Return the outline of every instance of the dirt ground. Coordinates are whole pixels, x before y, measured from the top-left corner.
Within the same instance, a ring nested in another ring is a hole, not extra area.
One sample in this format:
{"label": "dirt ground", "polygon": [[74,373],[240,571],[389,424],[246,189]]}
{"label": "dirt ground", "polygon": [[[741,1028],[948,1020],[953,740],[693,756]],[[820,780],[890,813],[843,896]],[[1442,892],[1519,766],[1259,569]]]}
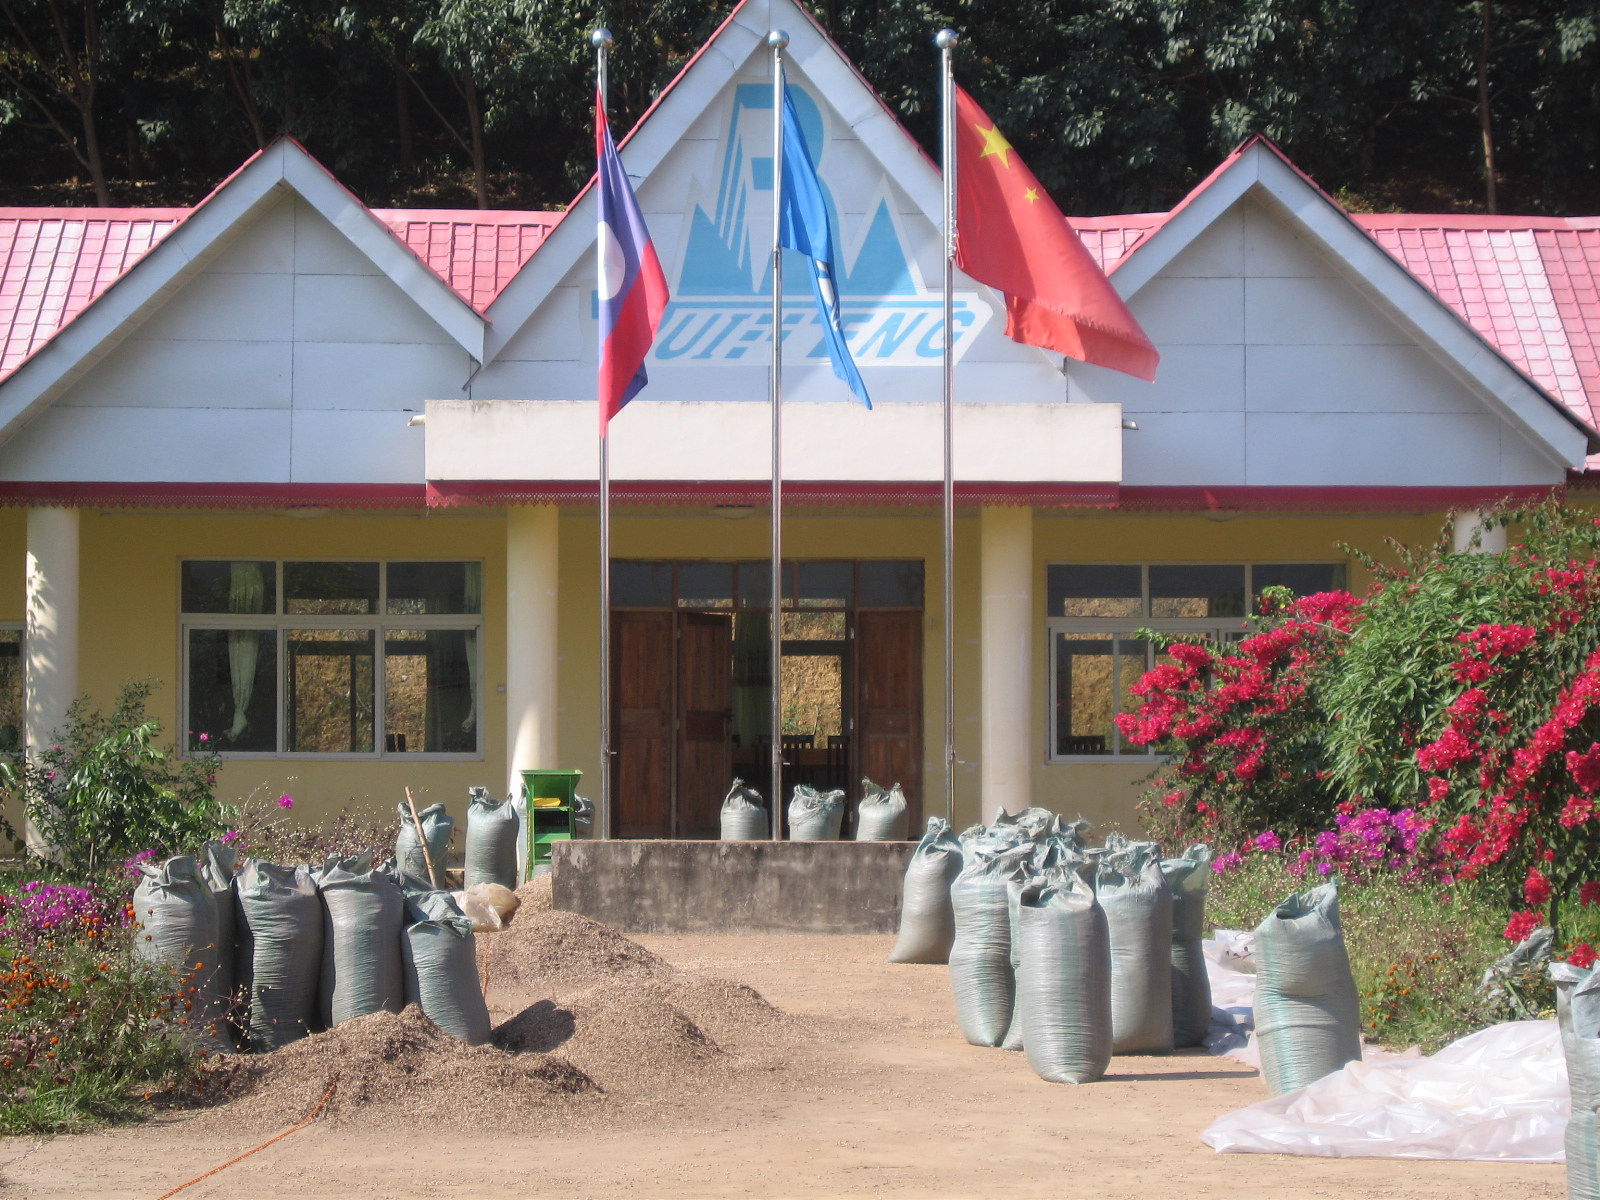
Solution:
{"label": "dirt ground", "polygon": [[[970,1047],[957,1035],[945,967],[885,965],[892,938],[799,936],[646,936],[636,939],[678,966],[748,983],[799,1020],[783,1035],[722,1036],[734,1069],[687,1086],[685,1094],[617,1086],[552,1129],[547,1116],[529,1134],[484,1136],[414,1127],[316,1124],[183,1193],[184,1200],[224,1197],[368,1198],[443,1197],[822,1197],[826,1196],[1128,1198],[1223,1196],[1238,1200],[1350,1197],[1536,1200],[1566,1195],[1562,1167],[1217,1155],[1196,1139],[1214,1116],[1266,1097],[1255,1073],[1205,1054],[1116,1059],[1105,1081],[1078,1088],[1041,1082],[1021,1055]],[[260,1142],[203,1114],[90,1136],[0,1140],[0,1189],[14,1197],[153,1198]],[[539,997],[490,992],[497,1022]]]}

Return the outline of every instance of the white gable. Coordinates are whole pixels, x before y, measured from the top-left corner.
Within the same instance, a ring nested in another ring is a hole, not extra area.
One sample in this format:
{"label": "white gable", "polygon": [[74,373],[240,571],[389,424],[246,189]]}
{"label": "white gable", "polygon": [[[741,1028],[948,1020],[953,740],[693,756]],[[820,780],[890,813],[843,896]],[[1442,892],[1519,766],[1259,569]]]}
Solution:
{"label": "white gable", "polygon": [[292,191],[270,205],[72,384],[0,451],[0,479],[37,480],[312,482],[421,482],[423,446],[419,431],[407,428],[405,411],[421,412],[428,398],[460,395],[474,363],[465,349],[327,218]]}
{"label": "white gable", "polygon": [[[769,26],[783,27],[791,36],[788,82],[795,91],[802,124],[837,223],[839,290],[853,352],[875,402],[927,402],[940,396],[943,329],[937,172],[813,23],[787,0],[745,5],[623,149],[674,298],[646,366],[651,380],[639,400],[766,400],[770,353],[772,116],[770,55],[762,41]],[[596,375],[593,194],[585,196],[489,312],[495,323],[488,366],[472,382],[473,399],[593,400]],[[963,277],[956,284],[957,393],[965,400],[1060,403],[1065,397],[1065,378],[1047,355],[1004,338],[1004,309],[992,291]],[[805,267],[791,254],[785,262],[785,400],[845,401],[850,394],[827,365]]]}
{"label": "white gable", "polygon": [[1139,428],[1125,436],[1123,483],[1136,486],[1511,486],[1561,483],[1568,467],[1582,465],[1587,437],[1571,420],[1275,155],[1258,144],[1185,205],[1114,274],[1113,280],[1163,356],[1154,386],[1083,364],[1069,364],[1069,396],[1076,402],[1119,402]]}

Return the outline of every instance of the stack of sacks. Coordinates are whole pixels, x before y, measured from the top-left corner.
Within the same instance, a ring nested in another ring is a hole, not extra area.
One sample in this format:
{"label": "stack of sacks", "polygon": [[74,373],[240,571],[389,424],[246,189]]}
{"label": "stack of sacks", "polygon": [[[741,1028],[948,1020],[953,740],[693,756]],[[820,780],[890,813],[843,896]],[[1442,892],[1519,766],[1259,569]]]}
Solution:
{"label": "stack of sacks", "polygon": [[[470,916],[449,892],[435,890],[427,880],[408,805],[402,807],[404,818],[397,847],[422,868],[411,874],[388,864],[374,869],[369,852],[317,866],[282,866],[251,858],[239,863],[231,847],[208,842],[199,859],[182,855],[145,868],[133,902],[143,933],[134,950],[143,960],[173,970],[196,997],[186,1028],[199,1044],[219,1051],[233,1045],[219,1031],[230,1016],[250,1050],[270,1051],[335,1024],[416,1002],[440,1028],[474,1045],[488,1038],[489,1019],[479,984],[474,928],[502,928],[517,902],[501,882],[476,882],[463,894]],[[480,864],[500,875],[505,869],[503,844],[515,830],[498,805],[483,804],[500,821]],[[422,812],[424,835],[442,860],[452,825],[441,804]]]}
{"label": "stack of sacks", "polygon": [[1103,1075],[1112,1053],[1169,1053],[1180,1036],[1186,1045],[1199,1044],[1209,1026],[1210,999],[1201,946],[1210,851],[1202,845],[1163,863],[1157,845],[1112,834],[1103,847],[1085,847],[1086,822],[1066,822],[1044,809],[1031,808],[1013,816],[1002,811],[992,824],[969,827],[955,842],[941,822],[932,822],[908,869],[900,940],[890,961],[938,961],[941,908],[926,901],[929,882],[954,872],[950,893],[954,935],[947,955],[961,1032],[973,1044],[1025,1051],[1040,1077],[1059,1082],[1088,1082]]}

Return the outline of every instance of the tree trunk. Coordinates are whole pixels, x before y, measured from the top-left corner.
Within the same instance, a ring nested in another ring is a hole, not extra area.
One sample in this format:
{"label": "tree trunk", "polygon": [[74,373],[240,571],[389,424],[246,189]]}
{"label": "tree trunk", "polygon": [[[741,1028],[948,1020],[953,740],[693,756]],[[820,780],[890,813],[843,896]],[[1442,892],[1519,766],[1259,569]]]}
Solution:
{"label": "tree trunk", "polygon": [[470,141],[478,209],[489,209],[489,204],[482,116],[478,93],[472,76],[468,73],[463,80],[463,94],[465,98],[470,130]]}
{"label": "tree trunk", "polygon": [[1488,73],[1491,48],[1491,33],[1492,15],[1491,0],[1481,0],[1482,22],[1477,68],[1478,105],[1486,192],[1486,212],[1492,215],[1497,213],[1496,174],[1491,117]]}
{"label": "tree trunk", "polygon": [[95,123],[92,97],[82,108],[85,145],[85,156],[95,193],[97,206],[110,207],[112,202],[106,179],[106,175]]}
{"label": "tree trunk", "polygon": [[409,104],[409,90],[404,72],[398,69],[395,74],[395,95],[399,169],[404,176],[409,177],[415,173],[413,134]]}

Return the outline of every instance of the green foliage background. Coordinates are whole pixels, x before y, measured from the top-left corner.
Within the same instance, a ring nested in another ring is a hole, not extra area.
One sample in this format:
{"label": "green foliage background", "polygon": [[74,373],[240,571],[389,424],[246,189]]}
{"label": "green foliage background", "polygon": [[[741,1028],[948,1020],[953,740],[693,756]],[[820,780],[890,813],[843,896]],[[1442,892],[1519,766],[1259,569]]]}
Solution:
{"label": "green foliage background", "polygon": [[[627,129],[731,8],[727,0],[0,0],[0,203],[193,203],[272,135],[293,133],[371,204],[538,206],[564,205],[590,172],[592,63],[585,33],[599,20],[614,29],[613,123]],[[919,139],[932,149],[936,100],[932,33],[948,24],[964,34],[958,72],[1069,213],[1165,209],[1250,131],[1270,134],[1309,172],[1355,207],[1477,210],[1485,198],[1477,92],[1485,0],[986,0],[817,0],[810,8]],[[1600,204],[1600,4],[1593,0],[1492,0],[1486,69],[1503,210],[1592,211]]]}

